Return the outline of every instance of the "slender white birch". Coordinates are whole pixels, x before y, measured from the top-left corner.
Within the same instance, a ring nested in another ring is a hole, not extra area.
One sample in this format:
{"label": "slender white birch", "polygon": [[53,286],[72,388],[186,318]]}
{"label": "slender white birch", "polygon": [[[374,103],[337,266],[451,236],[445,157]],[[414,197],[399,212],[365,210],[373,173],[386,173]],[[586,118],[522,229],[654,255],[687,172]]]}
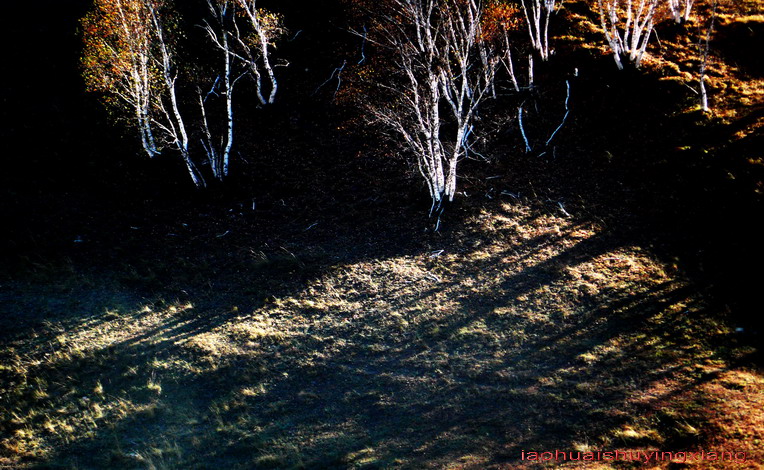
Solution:
{"label": "slender white birch", "polygon": [[[234,88],[239,79],[251,75],[255,80],[259,104],[273,103],[276,95],[277,84],[269,56],[274,43],[282,31],[278,16],[256,8],[254,0],[207,0],[208,16],[203,26],[220,57],[218,65],[209,69],[176,54],[175,35],[168,34],[175,13],[169,0],[94,0],[94,10],[83,19],[85,50],[82,61],[84,75],[89,89],[105,93],[113,103],[128,111],[136,125],[145,152],[153,158],[167,147],[179,152],[194,185],[204,187],[207,182],[192,156],[196,137],[200,138],[213,177],[221,181],[228,175],[234,138]],[[209,76],[215,77],[212,92],[205,97],[198,93],[198,105],[201,109],[201,120],[193,111],[196,107],[190,90],[199,89]],[[179,75],[180,66],[193,72]],[[263,76],[269,77],[269,86],[263,86]],[[219,96],[225,98],[221,106]],[[210,94],[216,97],[208,102]],[[262,94],[268,88],[267,97]]]}
{"label": "slender white birch", "polygon": [[602,27],[608,42],[614,54],[614,59],[619,69],[624,69],[624,61],[632,64],[638,68],[642,60],[654,28],[654,18],[661,0],[598,0],[598,8]]}
{"label": "slender white birch", "polygon": [[[185,121],[179,107],[177,88],[177,67],[175,63],[175,57],[171,50],[166,38],[164,25],[159,12],[150,0],[145,0],[150,11],[160,57],[156,61],[156,65],[159,69],[164,82],[164,88],[157,101],[157,106],[160,111],[154,122],[167,133],[170,145],[179,151],[194,185],[198,187],[206,186],[204,179],[194,164],[189,151],[189,139]],[[165,101],[169,101],[169,111]]]}
{"label": "slender white birch", "polygon": [[189,138],[178,101],[176,82],[177,74],[174,54],[166,34],[165,15],[167,7],[164,0],[95,0],[93,11],[83,19],[85,48],[83,56],[84,74],[90,88],[112,95],[128,109],[135,118],[144,151],[151,157],[158,155],[161,151],[162,146],[169,146],[179,151],[195,186],[204,186],[204,181],[191,159],[189,151]]}
{"label": "slender white birch", "polygon": [[432,200],[432,213],[440,212],[445,201],[451,201],[456,193],[458,162],[467,155],[476,110],[492,87],[495,72],[500,63],[497,53],[480,45],[482,4],[477,0],[466,0],[457,2],[442,0],[390,0],[391,10],[386,13],[379,13],[380,37],[374,41],[394,54],[398,75],[388,84],[379,84],[389,99],[369,105],[371,112],[376,119],[400,137],[408,149],[415,155],[418,169],[426,183]]}
{"label": "slender white birch", "polygon": [[[199,102],[202,115],[203,136],[202,143],[214,177],[221,181],[227,176],[229,171],[230,157],[234,137],[233,90],[237,79],[232,76],[232,62],[236,55],[232,47],[230,36],[236,28],[234,6],[233,2],[228,0],[207,0],[208,9],[212,18],[212,23],[206,21],[204,28],[212,42],[220,53],[223,66],[222,73],[215,79],[212,89],[204,99],[199,92]],[[219,147],[214,143],[207,116],[207,98],[213,94],[219,83],[221,86],[221,92],[225,99],[224,126],[225,130]]]}
{"label": "slender white birch", "polygon": [[[280,17],[261,9],[257,9],[255,1],[231,0],[206,0],[211,20],[202,25],[209,38],[221,55],[222,70],[215,79],[211,91],[204,98],[199,93],[199,104],[201,109],[203,133],[202,143],[215,178],[222,180],[229,174],[230,156],[234,139],[234,112],[233,99],[235,86],[242,77],[249,76],[254,80],[256,95],[261,105],[272,104],[275,99],[278,86],[270,58],[270,48],[283,31],[280,25]],[[223,119],[224,123],[219,145],[214,142],[208,119],[208,97],[222,95],[225,99]],[[270,90],[266,99],[263,93],[263,74],[268,76]],[[243,12],[244,24],[240,25],[238,17]]]}
{"label": "slender white birch", "polygon": [[549,42],[549,27],[551,15],[555,12],[561,2],[560,0],[522,0],[521,5],[526,21],[532,47],[539,55],[543,61],[547,61],[551,53]]}
{"label": "slender white birch", "polygon": [[683,24],[689,21],[693,5],[695,0],[668,0],[668,7],[672,17],[677,24]]}
{"label": "slender white birch", "polygon": [[156,78],[152,70],[152,36],[150,14],[144,3],[130,0],[116,0],[112,3],[101,1],[95,2],[93,10],[82,19],[85,47],[82,58],[83,74],[89,90],[114,94],[134,117],[143,148],[149,157],[154,157],[159,153],[154,137],[151,122],[152,83]]}
{"label": "slender white birch", "polygon": [[[237,4],[245,14],[251,29],[255,34],[254,38],[244,36],[237,34],[236,38],[243,51],[242,57],[248,62],[256,87],[256,93],[261,104],[272,104],[275,100],[278,87],[278,83],[271,58],[271,52],[275,45],[275,40],[284,33],[279,15],[257,8],[257,0],[235,0]],[[268,77],[268,87],[264,86],[263,72]],[[269,86],[270,90],[265,98],[266,90]]]}
{"label": "slender white birch", "polygon": [[[503,32],[504,46],[505,48],[503,56],[501,58],[501,62],[504,66],[505,69],[516,92],[520,92],[520,87],[515,72],[511,46],[510,45],[509,36],[506,30]],[[532,74],[532,69],[530,73]]]}
{"label": "slender white birch", "polygon": [[717,0],[712,0],[712,7],[705,36],[699,45],[700,53],[702,58],[699,73],[700,104],[702,112],[709,112],[710,110],[708,103],[708,93],[705,85],[707,68],[710,49],[710,42],[717,15],[717,8],[718,4]]}

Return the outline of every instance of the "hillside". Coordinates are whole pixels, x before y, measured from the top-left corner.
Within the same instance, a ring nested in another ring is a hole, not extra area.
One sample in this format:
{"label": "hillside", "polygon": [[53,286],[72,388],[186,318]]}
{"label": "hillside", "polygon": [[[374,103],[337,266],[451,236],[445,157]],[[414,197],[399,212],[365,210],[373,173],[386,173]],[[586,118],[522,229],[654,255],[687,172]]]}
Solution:
{"label": "hillside", "polygon": [[[133,155],[129,137],[112,134],[96,103],[81,92],[76,69],[76,20],[82,13],[54,6],[40,33],[66,37],[47,52],[62,77],[57,87],[43,88],[35,71],[46,63],[17,52],[14,58],[35,78],[3,85],[6,112],[19,120],[4,133],[27,156],[3,176],[3,217],[7,221],[0,268],[0,468],[467,468],[643,468],[630,460],[541,462],[526,458],[534,452],[731,452],[731,460],[652,462],[644,468],[761,468],[764,420],[759,271],[764,255],[756,222],[761,216],[764,185],[764,64],[756,53],[764,44],[764,4],[759,1],[721,2],[708,71],[712,113],[700,113],[696,94],[698,26],[661,24],[642,70],[616,71],[588,2],[570,0],[557,16],[556,56],[536,77],[550,84],[536,101],[554,112],[534,123],[540,136],[559,124],[568,79],[571,114],[550,153],[524,153],[522,136],[502,95],[486,109],[483,119],[494,123],[483,158],[464,162],[457,200],[445,211],[437,231],[426,215],[430,202],[414,168],[333,100],[331,87],[317,88],[332,72],[335,51],[353,41],[338,30],[335,12],[315,6],[292,19],[308,52],[294,58],[285,84],[305,89],[241,126],[265,136],[241,146],[240,172],[227,187],[197,191],[174,173],[178,164],[168,160],[144,162]],[[32,106],[24,107],[23,93],[39,93]],[[287,13],[300,3],[284,2]]]}

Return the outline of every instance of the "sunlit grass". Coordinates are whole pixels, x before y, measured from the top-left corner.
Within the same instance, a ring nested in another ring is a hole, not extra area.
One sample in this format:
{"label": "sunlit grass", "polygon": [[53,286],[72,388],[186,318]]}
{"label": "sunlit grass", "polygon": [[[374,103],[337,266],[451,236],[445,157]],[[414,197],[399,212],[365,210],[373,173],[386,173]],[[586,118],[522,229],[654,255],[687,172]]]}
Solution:
{"label": "sunlit grass", "polygon": [[[134,465],[150,468],[195,467],[212,458],[254,466],[280,468],[331,464],[343,467],[432,465],[447,468],[483,468],[499,453],[513,457],[521,448],[557,445],[572,449],[639,448],[740,444],[742,437],[755,439],[759,414],[751,412],[750,394],[764,389],[762,378],[756,371],[730,369],[727,361],[744,352],[720,354],[714,346],[733,333],[671,265],[659,261],[647,247],[609,243],[599,226],[550,215],[538,215],[524,206],[505,204],[475,216],[458,237],[469,243],[438,246],[436,250],[338,266],[306,283],[303,289],[275,297],[250,310],[226,307],[213,323],[205,319],[216,311],[199,303],[157,301],[127,309],[110,309],[66,326],[50,321],[42,332],[18,338],[3,347],[3,373],[12,378],[4,387],[3,428],[12,431],[1,441],[7,461],[68,459],[67,449],[98,449],[101,465]],[[751,418],[731,421],[729,411],[714,402],[713,396],[731,397]],[[739,436],[732,441],[716,441],[727,429]],[[247,304],[228,293],[223,305]],[[561,431],[551,435],[542,430],[550,426]],[[704,429],[718,429],[712,437]]]}

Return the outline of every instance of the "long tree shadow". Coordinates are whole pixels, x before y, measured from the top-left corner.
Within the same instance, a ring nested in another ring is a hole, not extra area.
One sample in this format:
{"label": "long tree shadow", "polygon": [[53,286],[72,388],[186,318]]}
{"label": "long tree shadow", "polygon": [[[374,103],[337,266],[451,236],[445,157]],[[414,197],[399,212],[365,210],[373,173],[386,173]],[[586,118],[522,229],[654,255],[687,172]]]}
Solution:
{"label": "long tree shadow", "polygon": [[[756,306],[755,281],[748,273],[764,259],[764,252],[755,240],[757,232],[751,221],[751,214],[761,212],[764,202],[761,196],[764,177],[761,164],[762,113],[760,103],[734,103],[732,96],[718,96],[726,101],[719,108],[734,108],[734,117],[713,118],[692,110],[697,98],[682,81],[665,76],[666,70],[645,70],[639,73],[622,73],[602,63],[605,59],[581,53],[578,57],[581,75],[571,80],[571,118],[561,132],[554,157],[522,156],[516,131],[505,145],[508,152],[519,155],[506,160],[507,176],[504,181],[492,181],[512,188],[513,192],[538,193],[540,199],[565,202],[568,211],[605,224],[619,237],[652,247],[666,259],[676,263],[697,281],[713,291],[718,302],[731,308],[746,328],[761,331],[761,319],[749,314]],[[571,66],[566,62],[559,67]]]}
{"label": "long tree shadow", "polygon": [[[376,253],[311,274],[267,301],[245,305],[235,291],[250,283],[265,282],[259,269],[228,266],[241,279],[225,291],[210,291],[175,302],[157,302],[99,319],[75,318],[54,337],[43,331],[37,341],[16,341],[16,357],[9,357],[11,386],[3,426],[13,436],[3,442],[41,468],[56,466],[88,468],[437,468],[455,464],[469,469],[523,465],[520,452],[540,449],[643,448],[658,445],[674,450],[694,448],[706,442],[703,434],[676,431],[676,423],[704,424],[702,415],[680,416],[664,413],[653,427],[641,417],[659,414],[675,396],[712,378],[694,368],[705,361],[723,359],[716,350],[726,333],[695,288],[644,251],[589,224],[553,217],[522,218],[521,206],[496,206],[489,233],[479,217],[465,229],[439,239],[444,252],[433,258],[429,247],[408,253]],[[471,248],[460,242],[482,232],[484,242]]]}

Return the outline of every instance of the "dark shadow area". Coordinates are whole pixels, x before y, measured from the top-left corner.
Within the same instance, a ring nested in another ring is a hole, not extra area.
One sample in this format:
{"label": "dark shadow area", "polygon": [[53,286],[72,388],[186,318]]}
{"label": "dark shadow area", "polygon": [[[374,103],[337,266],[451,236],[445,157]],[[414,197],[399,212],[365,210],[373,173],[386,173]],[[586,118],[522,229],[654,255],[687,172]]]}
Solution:
{"label": "dark shadow area", "polygon": [[726,60],[730,60],[735,65],[744,73],[753,77],[764,77],[764,60],[760,54],[745,53],[747,51],[760,50],[764,45],[764,21],[759,17],[744,17],[739,19],[733,19],[719,24],[714,44]]}
{"label": "dark shadow area", "polygon": [[[14,429],[42,428],[45,418],[55,422],[51,437],[56,451],[32,468],[75,465],[79,468],[262,468],[419,468],[461,462],[468,468],[494,468],[519,464],[520,451],[609,445],[621,449],[657,445],[673,451],[703,447],[712,435],[713,423],[701,408],[675,413],[672,400],[688,391],[696,391],[725,371],[709,373],[695,366],[722,358],[715,350],[736,340],[718,331],[718,319],[691,283],[665,275],[646,252],[625,245],[608,234],[591,232],[588,225],[571,223],[558,233],[553,222],[496,209],[508,222],[496,228],[484,246],[471,248],[453,243],[465,232],[442,237],[447,259],[397,253],[397,261],[379,254],[351,265],[339,262],[321,276],[281,286],[275,299],[247,304],[242,292],[249,285],[265,288],[276,271],[262,277],[261,267],[227,266],[211,279],[239,279],[206,292],[194,291],[187,281],[177,281],[190,294],[183,301],[124,304],[117,312],[51,323],[15,351],[17,356],[41,361],[27,369],[25,377],[9,375],[10,382],[25,380],[34,385],[15,397],[17,414],[26,417],[32,406],[39,412]],[[540,228],[546,235],[518,234],[513,221]],[[367,272],[371,278],[347,277],[353,270]],[[67,435],[61,422],[73,423],[67,441],[58,436]],[[408,258],[413,265],[402,273],[396,270]],[[439,280],[420,276],[424,272],[439,273]],[[705,432],[681,431],[685,425]],[[98,337],[114,337],[98,346]]]}
{"label": "dark shadow area", "polygon": [[[717,301],[735,311],[738,321],[757,332],[762,331],[762,318],[756,313],[758,276],[751,275],[764,260],[764,248],[757,242],[756,215],[764,210],[761,188],[764,172],[760,164],[762,134],[760,105],[742,108],[737,119],[724,121],[686,110],[697,99],[686,86],[643,72],[619,72],[607,57],[593,58],[581,53],[576,63],[581,75],[571,80],[571,119],[561,131],[559,140],[539,158],[538,153],[523,155],[520,132],[515,127],[496,157],[504,163],[505,180],[491,180],[491,190],[538,200],[547,212],[561,214],[559,203],[569,213],[603,223],[616,238],[652,247],[668,261],[677,264],[714,295]],[[556,100],[547,98],[542,104],[548,108]],[[502,174],[494,166],[485,173]],[[489,187],[483,182],[477,192]],[[558,102],[564,99],[554,90]],[[551,129],[554,123],[540,123]]]}

